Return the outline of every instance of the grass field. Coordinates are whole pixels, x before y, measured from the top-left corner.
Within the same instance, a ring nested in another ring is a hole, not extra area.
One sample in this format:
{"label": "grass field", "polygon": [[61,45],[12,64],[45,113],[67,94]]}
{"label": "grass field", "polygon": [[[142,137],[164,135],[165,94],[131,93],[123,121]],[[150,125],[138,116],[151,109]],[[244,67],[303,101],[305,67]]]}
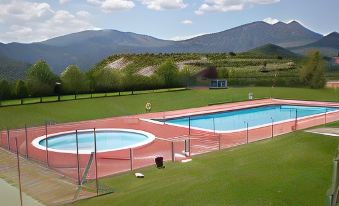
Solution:
{"label": "grass field", "polygon": [[284,206],[290,205],[307,206],[315,206],[324,205],[326,201],[326,192],[331,183],[332,171],[332,161],[339,142],[338,138],[329,137],[306,133],[301,131],[283,136],[272,140],[268,140],[241,146],[233,149],[210,153],[194,157],[191,163],[167,163],[165,169],[161,170],[151,167],[136,171],[145,174],[145,179],[136,179],[131,172],[114,177],[104,179],[100,181],[115,188],[115,193],[97,198],[78,202],[74,206],[98,205],[159,205],[163,206],[182,205],[225,205],[236,206],[240,205],[259,206],[265,205]]}
{"label": "grass field", "polygon": [[[166,163],[166,169],[160,170],[150,167],[138,170],[146,175],[146,179],[136,179],[132,173],[125,173],[117,176],[101,179],[100,182],[111,186],[115,189],[115,193],[97,198],[81,201],[74,204],[79,206],[92,205],[200,205],[249,205],[254,206],[269,205],[280,206],[284,205],[313,206],[324,205],[326,198],[326,192],[331,183],[332,171],[332,161],[339,142],[338,138],[329,137],[298,131],[275,139],[258,142],[226,150],[206,154],[193,157],[193,161],[185,164],[179,163]],[[49,103],[7,107],[0,108],[0,127],[5,128],[23,127],[25,123],[30,125],[37,124],[42,124],[47,120],[62,122],[76,121],[115,116],[143,113],[145,102],[151,102],[153,106],[153,111],[163,111],[203,106],[210,104],[217,103],[246,100],[249,92],[253,92],[256,98],[265,98],[270,97],[325,101],[338,101],[338,91],[330,89],[315,90],[298,88],[283,88],[248,87],[244,88],[232,88],[225,90],[192,90],[162,93],[134,95]],[[339,122],[329,124],[329,126],[338,127]]]}
{"label": "grass field", "polygon": [[242,88],[232,88],[225,90],[191,90],[172,92],[133,95],[117,97],[112,97],[93,99],[88,99],[72,101],[58,102],[7,107],[0,108],[0,128],[22,128],[26,123],[28,126],[42,124],[46,121],[65,122],[86,120],[116,116],[137,114],[145,112],[144,107],[146,102],[151,102],[154,112],[205,106],[209,104],[236,101],[242,101],[248,99],[248,92],[253,92],[256,98],[267,98],[271,96],[277,98],[287,98],[308,100],[329,101],[339,101],[339,91],[331,89],[323,89],[317,90],[298,88],[280,88],[260,87],[246,87]]}

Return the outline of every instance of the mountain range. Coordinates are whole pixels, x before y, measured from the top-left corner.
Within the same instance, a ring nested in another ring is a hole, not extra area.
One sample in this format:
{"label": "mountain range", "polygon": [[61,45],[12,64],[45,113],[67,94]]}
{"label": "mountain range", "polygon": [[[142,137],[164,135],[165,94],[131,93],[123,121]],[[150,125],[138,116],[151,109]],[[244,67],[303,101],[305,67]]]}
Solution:
{"label": "mountain range", "polygon": [[203,53],[226,52],[244,52],[268,44],[274,44],[281,47],[288,48],[294,52],[303,53],[309,48],[320,47],[333,50],[339,49],[338,45],[339,39],[337,32],[325,37],[304,27],[296,21],[288,23],[279,22],[273,25],[259,21],[216,33],[199,36],[191,39],[180,41],[161,40],[150,36],[113,30],[84,31],[58,37],[45,41],[27,44],[19,43],[0,44],[0,58],[31,64],[40,59],[46,60],[54,72],[58,74],[62,72],[69,64],[76,64],[83,70],[87,70],[101,60],[108,56],[113,54],[136,53],[181,53],[192,52]]}
{"label": "mountain range", "polygon": [[322,55],[329,56],[337,56],[339,53],[339,33],[335,32],[333,32],[317,41],[306,45],[297,47],[289,48],[292,51],[296,53],[302,54],[306,54],[308,51],[313,50],[318,50],[320,51]]}

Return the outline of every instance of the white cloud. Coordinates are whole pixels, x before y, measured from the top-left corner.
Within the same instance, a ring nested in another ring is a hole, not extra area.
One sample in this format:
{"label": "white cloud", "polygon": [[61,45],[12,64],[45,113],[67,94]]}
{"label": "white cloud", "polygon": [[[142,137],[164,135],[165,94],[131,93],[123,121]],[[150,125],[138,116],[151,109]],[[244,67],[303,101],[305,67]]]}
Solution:
{"label": "white cloud", "polygon": [[189,19],[181,21],[182,24],[187,24],[185,25],[193,24],[192,20],[187,20]]}
{"label": "white cloud", "polygon": [[1,2],[0,5],[0,27],[0,42],[31,42],[44,40],[58,36],[89,29],[96,29],[90,22],[88,17],[89,13],[85,11],[79,11],[74,14],[65,10],[53,10],[49,4],[45,3],[36,3],[23,0],[15,0],[13,1],[8,1],[5,3]]}
{"label": "white cloud", "polygon": [[76,12],[76,15],[80,17],[86,18],[92,15],[88,12],[83,10]]}
{"label": "white cloud", "polygon": [[279,21],[280,20],[270,17],[266,18],[263,20],[263,21],[269,24],[273,24],[271,25],[278,23]]}
{"label": "white cloud", "polygon": [[135,5],[133,1],[131,0],[87,0],[87,2],[91,4],[99,7],[105,12],[109,12],[125,10],[131,9],[135,7]]}
{"label": "white cloud", "polygon": [[60,5],[61,4],[64,4],[70,1],[71,0],[59,0]]}
{"label": "white cloud", "polygon": [[50,17],[53,13],[53,12],[49,4],[45,3],[40,3],[26,2],[22,0],[16,0],[12,1],[9,1],[4,3],[0,3],[0,15],[1,19],[5,19],[6,17],[11,16],[11,18],[18,20],[24,20],[22,21],[41,19]]}
{"label": "white cloud", "polygon": [[182,9],[186,7],[187,7],[187,3],[186,5],[183,0],[147,0],[143,0],[142,3],[147,6],[147,8],[154,10],[161,11],[159,10],[177,9]]}
{"label": "white cloud", "polygon": [[198,34],[188,35],[180,36],[176,36],[169,39],[175,41],[180,41],[189,39],[193,38],[207,34],[208,33],[202,33]]}
{"label": "white cloud", "polygon": [[280,2],[280,0],[248,0],[248,2],[255,4],[269,4],[276,3]]}
{"label": "white cloud", "polygon": [[198,15],[201,15],[208,12],[219,12],[238,11],[243,10],[246,6],[260,4],[271,4],[280,2],[280,0],[205,0],[203,4],[194,12]]}

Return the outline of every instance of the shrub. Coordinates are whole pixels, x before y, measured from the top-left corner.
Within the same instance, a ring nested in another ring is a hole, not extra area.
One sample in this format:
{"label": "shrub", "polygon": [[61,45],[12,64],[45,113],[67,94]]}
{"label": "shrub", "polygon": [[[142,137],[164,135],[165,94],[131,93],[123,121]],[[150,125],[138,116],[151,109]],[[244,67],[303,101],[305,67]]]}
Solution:
{"label": "shrub", "polygon": [[304,84],[305,85],[311,88],[322,88],[325,86],[326,82],[324,75],[325,71],[325,65],[324,61],[321,57],[319,51],[313,51],[308,54],[308,55],[307,59],[305,63],[301,68],[299,73],[300,79]]}

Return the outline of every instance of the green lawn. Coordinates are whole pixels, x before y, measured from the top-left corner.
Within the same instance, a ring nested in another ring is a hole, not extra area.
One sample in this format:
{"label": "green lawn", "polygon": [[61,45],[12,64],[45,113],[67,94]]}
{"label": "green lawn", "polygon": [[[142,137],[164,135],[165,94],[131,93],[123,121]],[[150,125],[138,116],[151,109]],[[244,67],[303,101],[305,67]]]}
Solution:
{"label": "green lawn", "polygon": [[326,201],[326,193],[331,184],[332,170],[332,161],[339,142],[337,138],[305,133],[301,131],[270,140],[262,141],[219,152],[215,152],[193,157],[193,161],[189,163],[166,163],[166,169],[161,170],[151,167],[137,170],[145,175],[145,179],[136,179],[131,172],[99,181],[115,188],[115,193],[100,197],[78,202],[74,204],[78,206],[93,205],[99,206],[104,205],[145,205],[149,206],[154,205],[168,206],[177,205],[208,205],[261,206],[265,205],[284,206],[296,205],[301,206],[315,206],[324,205]]}
{"label": "green lawn", "polygon": [[[195,205],[279,205],[301,205],[313,206],[324,205],[326,192],[330,185],[332,174],[332,160],[339,142],[338,138],[328,137],[299,131],[271,140],[263,141],[226,150],[193,157],[193,161],[185,164],[177,163],[166,163],[166,169],[160,170],[151,167],[140,170],[146,175],[146,179],[136,179],[131,172],[99,181],[113,186],[116,192],[112,194],[75,203],[75,205]],[[266,98],[270,97],[325,101],[339,101],[338,93],[331,89],[316,90],[297,88],[285,88],[245,87],[222,90],[193,90],[172,92],[117,96],[113,92],[111,97],[27,105],[0,108],[0,128],[7,128],[23,127],[25,123],[29,125],[43,124],[47,120],[52,120],[58,122],[64,122],[85,120],[115,116],[144,113],[145,102],[151,102],[153,106],[153,111],[163,111],[204,106],[215,103],[247,100],[248,92],[253,92],[256,98]],[[339,126],[339,122],[328,125],[335,127]],[[72,99],[72,96],[62,98]],[[85,94],[79,98],[86,98]],[[53,97],[47,100],[54,101]]]}
{"label": "green lawn", "polygon": [[[323,89],[317,90],[297,88],[283,88],[257,87],[250,88],[246,87],[243,88],[232,88],[225,90],[191,90],[172,92],[157,93],[110,97],[102,98],[87,99],[72,101],[56,102],[18,106],[4,107],[0,108],[0,128],[13,128],[24,127],[24,124],[31,125],[44,124],[45,121],[65,122],[85,120],[108,117],[144,113],[144,106],[146,102],[151,102],[153,107],[153,111],[164,111],[187,108],[205,106],[209,104],[216,103],[234,101],[242,101],[247,99],[248,92],[253,92],[256,98],[267,98],[271,96],[277,98],[286,98],[312,100],[327,101],[339,101],[339,92],[332,89]],[[63,96],[65,99],[74,97]]]}

